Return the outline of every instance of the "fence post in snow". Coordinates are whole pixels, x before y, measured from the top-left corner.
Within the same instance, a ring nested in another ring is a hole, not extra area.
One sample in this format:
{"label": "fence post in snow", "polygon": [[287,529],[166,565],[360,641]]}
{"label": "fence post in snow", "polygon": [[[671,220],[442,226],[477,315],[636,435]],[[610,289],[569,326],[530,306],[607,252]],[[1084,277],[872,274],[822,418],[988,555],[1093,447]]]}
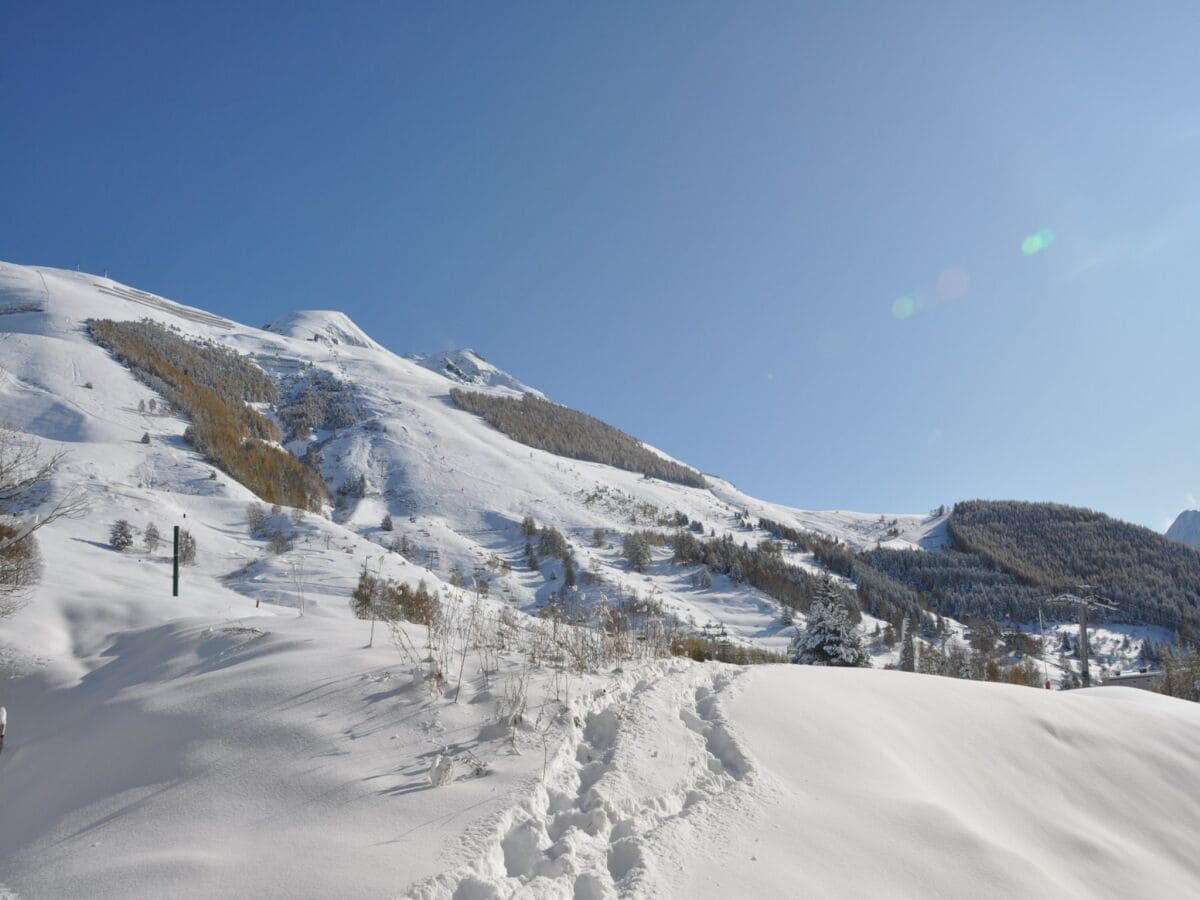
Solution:
{"label": "fence post in snow", "polygon": [[172,596],[178,597],[179,593],[179,565],[180,543],[180,526],[176,525],[173,528],[173,579]]}

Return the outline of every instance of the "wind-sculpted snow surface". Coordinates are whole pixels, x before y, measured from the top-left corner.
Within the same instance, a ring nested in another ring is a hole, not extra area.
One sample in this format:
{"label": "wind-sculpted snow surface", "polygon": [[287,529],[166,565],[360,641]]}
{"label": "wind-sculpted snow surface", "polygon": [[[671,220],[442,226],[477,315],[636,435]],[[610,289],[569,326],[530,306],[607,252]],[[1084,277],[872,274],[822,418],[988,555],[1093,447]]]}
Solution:
{"label": "wind-sculpted snow surface", "polygon": [[823,897],[1074,898],[1195,896],[1200,877],[1195,841],[1200,831],[1200,786],[1194,752],[1200,741],[1200,706],[1141,691],[1113,688],[1058,692],[881,671],[778,666],[752,668],[740,682],[741,690],[722,704],[731,731],[748,750],[756,771],[755,802],[729,817],[721,841],[689,847],[691,857],[670,884],[670,895],[689,898],[804,896]]}

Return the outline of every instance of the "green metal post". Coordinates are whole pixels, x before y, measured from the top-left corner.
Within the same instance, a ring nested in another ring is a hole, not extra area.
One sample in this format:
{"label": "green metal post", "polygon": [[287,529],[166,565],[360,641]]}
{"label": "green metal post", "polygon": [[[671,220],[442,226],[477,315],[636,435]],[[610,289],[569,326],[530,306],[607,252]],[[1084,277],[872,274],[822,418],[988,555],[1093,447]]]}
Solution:
{"label": "green metal post", "polygon": [[173,557],[173,589],[172,594],[175,598],[179,596],[179,565],[180,543],[180,527],[175,525],[173,531],[174,548]]}

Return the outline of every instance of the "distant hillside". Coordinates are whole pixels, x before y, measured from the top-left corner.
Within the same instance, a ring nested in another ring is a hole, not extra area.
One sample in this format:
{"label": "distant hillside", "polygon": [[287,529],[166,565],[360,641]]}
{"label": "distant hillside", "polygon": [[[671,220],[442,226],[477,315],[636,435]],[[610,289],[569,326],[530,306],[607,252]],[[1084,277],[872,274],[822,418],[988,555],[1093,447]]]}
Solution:
{"label": "distant hillside", "polygon": [[452,389],[449,395],[460,408],[476,414],[509,437],[522,443],[560,456],[598,463],[693,487],[706,487],[705,479],[698,472],[649,449],[633,437],[591,416],[528,394],[520,398]]}
{"label": "distant hillside", "polygon": [[1080,582],[1090,584],[1118,605],[1120,612],[1113,618],[1177,628],[1187,641],[1200,637],[1200,554],[1145,527],[1125,523],[1091,510],[1054,504],[1005,501],[972,501],[956,504],[949,521],[949,532],[957,549],[980,555],[1009,573],[1023,584],[1054,590],[1069,588]]}
{"label": "distant hillside", "polygon": [[[844,543],[764,519],[758,524],[777,537],[790,541],[795,549],[811,552],[823,566],[856,582],[862,609],[894,623],[923,611],[960,619],[978,617],[996,620],[1033,621],[1048,595],[1087,583],[1120,608],[1110,619],[1131,624],[1156,625],[1177,631],[1181,640],[1192,643],[1200,641],[1200,552],[1149,530],[1090,510],[1054,504],[1007,501],[969,501],[956,504],[946,524],[952,545],[935,552],[881,546],[857,553]],[[1062,612],[1046,609],[1047,613],[1061,618]]]}

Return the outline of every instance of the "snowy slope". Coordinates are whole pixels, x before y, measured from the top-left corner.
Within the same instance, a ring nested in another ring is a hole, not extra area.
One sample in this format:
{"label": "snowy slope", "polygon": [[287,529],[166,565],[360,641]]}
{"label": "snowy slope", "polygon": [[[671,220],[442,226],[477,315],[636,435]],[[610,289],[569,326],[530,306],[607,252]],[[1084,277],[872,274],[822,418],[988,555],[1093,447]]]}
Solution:
{"label": "snowy slope", "polygon": [[[529,725],[512,744],[496,727],[495,701],[505,693],[502,679],[487,688],[473,671],[462,703],[424,689],[394,646],[364,650],[362,624],[269,615],[236,620],[184,620],[115,637],[98,668],[74,685],[51,686],[38,674],[17,682],[6,695],[16,737],[0,760],[0,879],[20,896],[154,897],[159,896],[659,897],[816,896],[1186,896],[1200,878],[1192,843],[1200,825],[1200,790],[1192,761],[1200,733],[1200,707],[1127,688],[1057,693],[888,672],[781,666],[748,669],[683,661],[635,664],[621,672],[572,680],[556,704],[548,677],[534,685]],[[445,747],[470,751],[489,766],[482,776],[459,766],[447,786],[431,788],[427,770]]]}
{"label": "snowy slope", "polygon": [[[1200,879],[1200,861],[1187,849],[1200,825],[1200,784],[1193,775],[1192,748],[1200,737],[1200,709],[1176,701],[1128,689],[1061,694],[887,672],[779,666],[742,670],[713,664],[679,667],[623,689],[615,706],[592,713],[562,753],[546,787],[510,816],[473,862],[413,890],[414,897],[544,897],[673,896],[702,898],[800,896],[858,897],[1173,896],[1190,894]],[[1134,797],[1143,816],[1128,807]]]}
{"label": "snowy slope", "polygon": [[[706,490],[645,479],[639,474],[555,456],[512,441],[475,416],[456,408],[447,395],[453,386],[510,393],[537,392],[468,350],[408,359],[383,350],[342,313],[308,310],[282,316],[260,331],[95,276],[4,264],[0,272],[0,309],[37,306],[41,311],[0,316],[0,329],[12,333],[6,346],[9,389],[0,416],[39,436],[72,444],[77,466],[93,465],[92,480],[104,469],[89,458],[104,446],[106,466],[123,461],[116,481],[146,484],[154,497],[165,495],[150,478],[169,484],[166,495],[181,489],[162,472],[195,467],[192,482],[211,471],[181,444],[182,421],[133,414],[139,400],[153,395],[83,335],[82,324],[88,317],[151,318],[191,336],[218,341],[252,357],[276,377],[286,377],[311,364],[350,385],[363,416],[362,425],[311,436],[322,457],[321,470],[334,490],[365,478],[367,491],[333,511],[333,519],[364,538],[404,537],[412,545],[411,560],[446,580],[456,571],[466,578],[494,554],[513,563],[516,571],[493,581],[493,592],[521,608],[534,609],[559,588],[553,563],[537,578],[521,571],[524,539],[516,527],[526,514],[562,530],[573,542],[581,568],[597,572],[596,583],[582,594],[582,603],[637,593],[655,599],[687,623],[722,625],[734,639],[782,650],[788,637],[779,630],[779,604],[749,588],[719,579],[710,590],[691,586],[692,571],[659,563],[643,576],[628,571],[619,555],[620,535],[632,527],[653,527],[655,516],[680,511],[717,534],[732,533],[740,541],[756,542],[769,535],[744,530],[734,515],[763,516],[842,539],[854,546],[937,546],[941,521],[929,517],[804,511],[756,500],[715,476]],[[144,451],[117,438],[136,438],[146,429],[170,438],[169,447]],[[398,527],[394,536],[382,536],[377,525],[390,512]],[[608,529],[610,548],[591,547],[594,529]],[[223,497],[245,501],[250,497],[232,485]],[[224,525],[233,526],[238,513],[229,512]],[[106,452],[114,443],[121,451],[114,457]]]}

